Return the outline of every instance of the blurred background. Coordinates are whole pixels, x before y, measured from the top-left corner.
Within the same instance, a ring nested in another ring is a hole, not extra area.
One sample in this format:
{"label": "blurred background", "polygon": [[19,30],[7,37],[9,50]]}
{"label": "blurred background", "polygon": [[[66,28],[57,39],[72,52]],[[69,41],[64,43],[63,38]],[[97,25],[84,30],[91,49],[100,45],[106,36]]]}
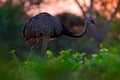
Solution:
{"label": "blurred background", "polygon": [[[89,16],[88,11],[89,13],[90,0],[0,0],[0,58],[9,59],[10,59],[9,51],[14,50],[15,50],[16,55],[21,59],[23,59],[25,55],[26,57],[30,51],[30,45],[26,45],[24,40],[21,35],[22,28],[26,21],[31,17],[40,13],[41,12],[47,12],[51,14],[59,17],[67,28],[72,31],[75,32],[81,32],[84,27],[84,23],[85,15]],[[77,39],[68,37],[66,36],[62,36],[55,40],[49,42],[48,45],[47,49],[51,50],[54,54],[55,55],[57,56],[59,51],[68,49],[72,49],[72,53],[78,52],[82,53],[86,53],[87,56],[90,56],[92,54],[97,53],[100,48],[104,47],[109,49],[113,48],[114,51],[119,53],[120,45],[120,6],[118,3],[119,0],[93,0],[92,5],[93,3],[92,11],[93,11],[92,15],[100,25],[99,28],[92,27],[88,29],[88,30],[85,36]],[[35,49],[36,53],[35,55],[39,55],[40,53],[40,49],[38,48],[39,49]],[[82,6],[82,11],[81,9]]]}

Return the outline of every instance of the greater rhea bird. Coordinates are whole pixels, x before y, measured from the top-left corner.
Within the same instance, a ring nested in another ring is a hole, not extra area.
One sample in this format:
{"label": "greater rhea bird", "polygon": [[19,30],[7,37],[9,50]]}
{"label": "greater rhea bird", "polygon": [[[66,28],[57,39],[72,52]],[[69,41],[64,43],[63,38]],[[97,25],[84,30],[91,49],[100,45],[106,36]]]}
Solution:
{"label": "greater rhea bird", "polygon": [[30,48],[33,48],[37,46],[41,45],[41,52],[44,53],[45,53],[45,52],[47,45],[48,41],[51,40],[52,40],[62,35],[65,35],[71,37],[78,38],[83,36],[86,32],[89,25],[93,24],[94,27],[94,25],[97,26],[97,24],[94,19],[90,18],[86,19],[85,22],[83,31],[80,33],[74,33],[68,30],[63,24],[60,19],[56,17],[51,15],[51,14],[44,12],[42,13],[41,13],[29,19],[25,24],[22,31],[22,35],[26,42],[27,43],[31,42],[35,42],[35,44]]}

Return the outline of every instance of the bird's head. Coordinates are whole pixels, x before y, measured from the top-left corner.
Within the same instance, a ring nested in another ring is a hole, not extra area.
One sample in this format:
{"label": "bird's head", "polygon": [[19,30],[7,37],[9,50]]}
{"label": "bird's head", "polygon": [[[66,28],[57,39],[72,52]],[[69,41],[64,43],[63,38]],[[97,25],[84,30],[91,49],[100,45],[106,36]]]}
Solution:
{"label": "bird's head", "polygon": [[85,21],[86,26],[94,26],[98,27],[99,26],[97,22],[92,18],[87,18]]}

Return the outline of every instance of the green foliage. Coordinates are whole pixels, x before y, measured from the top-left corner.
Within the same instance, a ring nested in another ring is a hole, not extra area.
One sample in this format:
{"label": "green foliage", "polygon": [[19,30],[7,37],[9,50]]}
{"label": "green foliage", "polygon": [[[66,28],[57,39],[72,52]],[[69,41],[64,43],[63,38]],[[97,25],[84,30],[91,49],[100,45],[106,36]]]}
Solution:
{"label": "green foliage", "polygon": [[25,22],[27,15],[26,17],[24,13],[23,13],[21,5],[17,5],[7,4],[0,7],[0,46],[1,44],[0,49],[0,53],[4,53],[2,54],[0,54],[1,56],[5,56],[5,57],[9,55],[8,52],[8,51],[12,49],[19,50],[20,53],[22,48],[24,51],[23,43],[21,39],[22,39],[21,35],[22,25],[23,27],[23,22]]}
{"label": "green foliage", "polygon": [[18,34],[18,30],[19,30],[22,28],[19,26],[23,26],[21,24],[21,16],[20,12],[21,14],[21,10],[20,6],[7,5],[2,7],[1,6],[0,17],[0,28],[1,26],[0,32],[0,36],[3,38],[1,39],[8,40],[12,37],[13,38],[17,36],[16,34]]}
{"label": "green foliage", "polygon": [[71,50],[70,49],[65,51],[61,51],[59,56],[58,57],[54,57],[52,52],[48,50],[46,53],[47,55],[47,59],[45,59],[41,57],[38,56],[36,59],[33,59],[29,61],[28,60],[26,65],[26,61],[24,62],[19,61],[15,54],[15,50],[13,50],[9,51],[13,59],[11,61],[7,62],[0,62],[1,66],[0,67],[0,80],[37,80],[119,80],[120,78],[120,74],[119,70],[120,64],[120,56],[117,54],[112,53],[112,51],[107,50],[109,49],[102,48],[99,52],[98,54],[93,54],[91,58],[88,58],[84,56],[84,54],[77,53],[73,54],[71,54]]}
{"label": "green foliage", "polygon": [[[96,80],[119,80],[120,78],[120,74],[118,70],[119,66],[120,68],[120,62],[119,64],[120,60],[119,62],[120,56],[116,55],[113,54],[106,49],[102,48],[104,49],[101,49],[99,54],[97,54],[93,55],[91,59],[90,60],[88,59],[85,60],[86,63],[85,64],[86,67],[84,68],[86,69],[84,73],[84,69],[82,73],[85,74],[83,75],[87,77],[89,76],[89,80],[93,80],[93,79]],[[83,80],[88,80],[88,78],[86,79]]]}

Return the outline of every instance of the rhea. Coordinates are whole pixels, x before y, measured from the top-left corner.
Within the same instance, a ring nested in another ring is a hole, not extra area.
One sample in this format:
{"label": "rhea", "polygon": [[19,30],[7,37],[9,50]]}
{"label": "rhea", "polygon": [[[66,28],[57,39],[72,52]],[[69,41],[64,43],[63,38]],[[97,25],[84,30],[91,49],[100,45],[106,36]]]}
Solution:
{"label": "rhea", "polygon": [[44,12],[39,14],[35,16],[34,16],[27,21],[24,26],[22,30],[22,35],[25,40],[26,43],[33,42],[35,42],[35,44],[31,47],[32,49],[36,47],[36,46],[40,46],[41,44],[41,53],[45,53],[48,42],[49,41],[57,38],[62,35],[65,35],[70,37],[77,38],[84,36],[86,32],[88,27],[92,24],[92,26],[98,26],[95,20],[91,18],[87,18],[85,21],[84,26],[84,30],[83,28],[82,32],[78,33],[74,33],[68,30],[63,24],[60,19],[56,17],[51,15],[51,14]]}

